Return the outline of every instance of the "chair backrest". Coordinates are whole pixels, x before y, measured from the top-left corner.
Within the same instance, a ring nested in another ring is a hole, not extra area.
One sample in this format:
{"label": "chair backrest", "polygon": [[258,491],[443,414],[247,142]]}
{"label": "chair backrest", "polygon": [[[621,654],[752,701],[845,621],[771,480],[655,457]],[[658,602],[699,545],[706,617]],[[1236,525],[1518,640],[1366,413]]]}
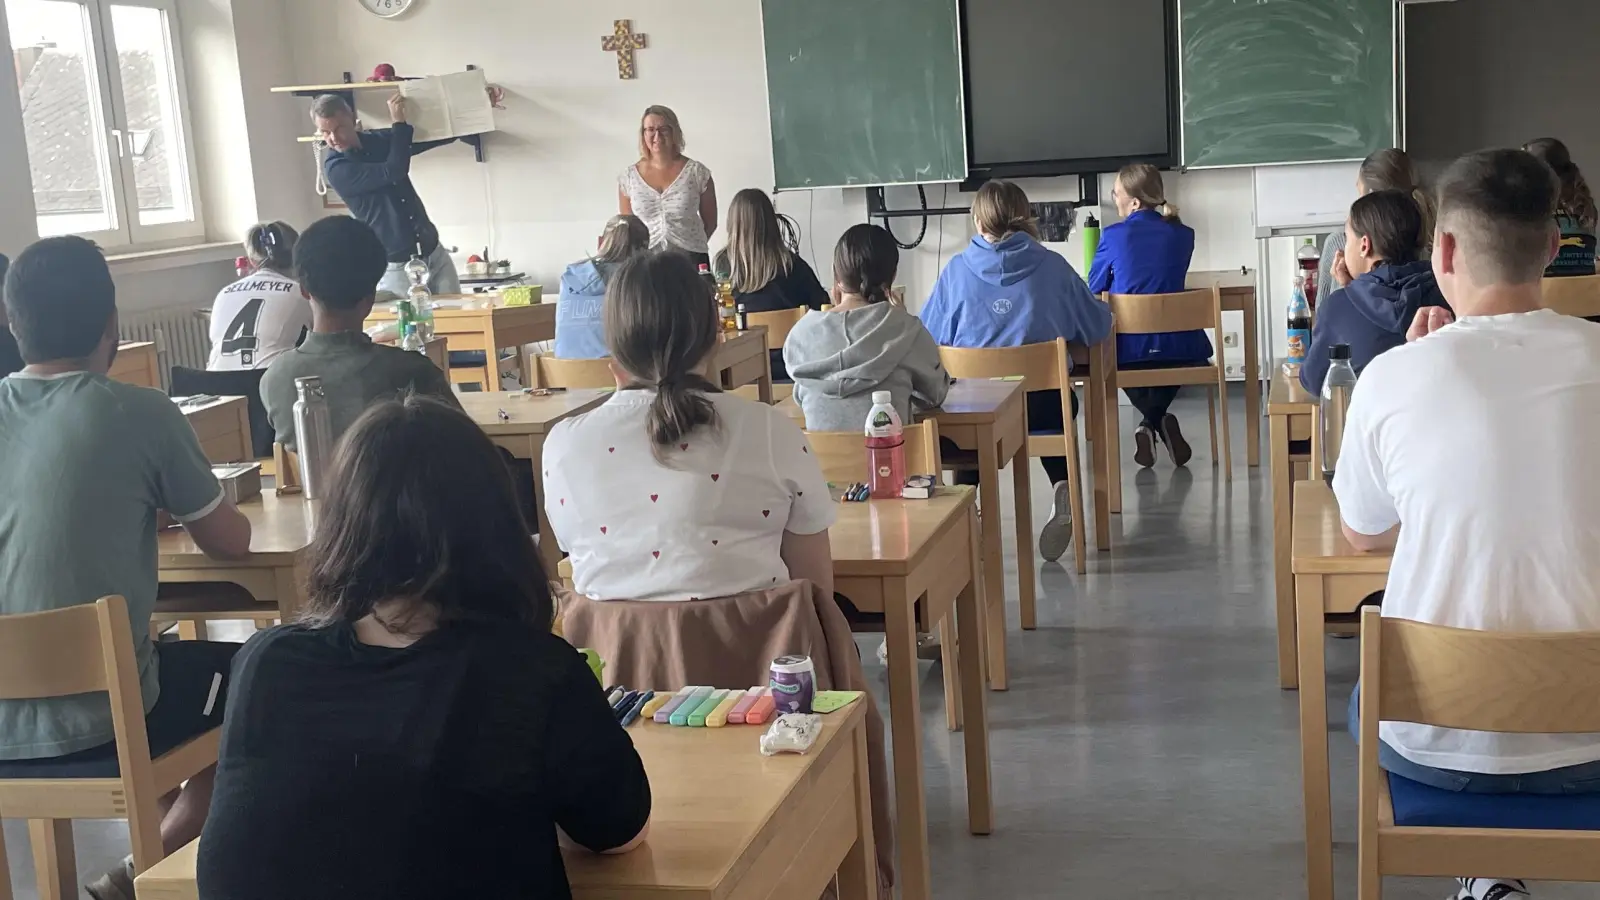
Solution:
{"label": "chair backrest", "polygon": [[302,485],[297,453],[284,447],[281,443],[274,443],[272,450],[275,469],[275,492],[279,495],[298,493]]}
{"label": "chair backrest", "polygon": [[1167,294],[1130,295],[1126,294],[1106,294],[1105,298],[1113,312],[1115,333],[1120,334],[1143,334],[1218,329],[1222,323],[1220,289],[1214,285],[1212,287]]}
{"label": "chair backrest", "polygon": [[[863,431],[849,432],[807,432],[807,437],[827,481],[838,484],[864,482],[869,479],[868,464]],[[930,418],[904,428],[907,475],[940,475],[942,466],[936,420]]]}
{"label": "chair backrest", "polygon": [[748,313],[747,318],[749,326],[764,326],[768,329],[767,346],[776,351],[784,346],[787,336],[792,329],[810,309],[803,307],[792,309],[766,312]]}
{"label": "chair backrest", "polygon": [[1600,275],[1570,277],[1546,278],[1542,280],[1543,301],[1546,307],[1566,315],[1578,317],[1589,317],[1600,316]]}
{"label": "chair backrest", "polygon": [[540,355],[534,358],[534,387],[578,389],[613,387],[617,383],[610,367],[610,358],[584,360],[564,359],[547,355]]}
{"label": "chair backrest", "polygon": [[221,397],[244,396],[247,401],[252,453],[257,458],[270,457],[276,436],[261,397],[260,384],[266,370],[212,371],[173,366],[170,370],[171,396],[180,397],[208,394]]}
{"label": "chair backrest", "polygon": [[1004,348],[968,348],[940,347],[941,361],[952,377],[977,379],[996,378],[1023,378],[1026,392],[1063,388],[1069,384],[1072,364],[1068,342],[1058,337],[1055,341]]}
{"label": "chair backrest", "polygon": [[1489,732],[1566,734],[1600,732],[1600,632],[1558,633],[1513,633],[1458,629],[1381,616],[1379,610],[1370,607],[1363,612],[1361,674],[1366,698],[1376,689],[1379,719]]}

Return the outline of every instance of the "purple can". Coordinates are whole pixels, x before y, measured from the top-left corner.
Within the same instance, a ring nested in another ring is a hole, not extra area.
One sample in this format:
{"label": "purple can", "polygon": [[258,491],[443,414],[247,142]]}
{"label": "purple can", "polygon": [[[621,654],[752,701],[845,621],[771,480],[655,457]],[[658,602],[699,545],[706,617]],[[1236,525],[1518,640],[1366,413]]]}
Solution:
{"label": "purple can", "polygon": [[813,662],[809,656],[795,655],[779,657],[771,662],[769,684],[776,709],[778,714],[799,713],[812,714],[816,688]]}

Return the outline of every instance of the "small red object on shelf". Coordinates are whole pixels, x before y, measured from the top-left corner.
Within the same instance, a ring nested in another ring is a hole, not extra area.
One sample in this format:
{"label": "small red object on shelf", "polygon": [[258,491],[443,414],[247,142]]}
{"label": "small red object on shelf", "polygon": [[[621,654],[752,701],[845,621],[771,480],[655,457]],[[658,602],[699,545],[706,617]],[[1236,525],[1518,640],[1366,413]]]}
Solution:
{"label": "small red object on shelf", "polygon": [[390,82],[399,80],[393,65],[388,63],[381,63],[374,68],[372,75],[368,80],[372,82]]}

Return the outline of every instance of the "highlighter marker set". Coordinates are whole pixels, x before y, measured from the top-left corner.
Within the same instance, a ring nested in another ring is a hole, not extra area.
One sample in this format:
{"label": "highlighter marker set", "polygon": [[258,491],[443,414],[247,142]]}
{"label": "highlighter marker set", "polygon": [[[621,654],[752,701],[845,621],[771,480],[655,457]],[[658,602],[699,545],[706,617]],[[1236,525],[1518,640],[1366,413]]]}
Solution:
{"label": "highlighter marker set", "polygon": [[739,724],[762,725],[774,719],[777,714],[770,687],[753,687],[747,690],[733,689],[717,689],[706,686],[690,686],[672,694],[657,694],[643,704],[638,716],[652,720],[656,723],[684,727],[720,727]]}

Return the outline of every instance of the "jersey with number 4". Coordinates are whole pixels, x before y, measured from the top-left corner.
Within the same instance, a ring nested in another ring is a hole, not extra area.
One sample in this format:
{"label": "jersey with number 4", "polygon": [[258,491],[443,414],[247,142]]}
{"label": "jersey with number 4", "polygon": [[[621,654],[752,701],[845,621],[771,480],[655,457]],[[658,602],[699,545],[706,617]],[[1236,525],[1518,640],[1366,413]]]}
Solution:
{"label": "jersey with number 4", "polygon": [[207,368],[213,371],[227,371],[264,369],[277,356],[294,348],[312,324],[311,306],[295,280],[272,272],[263,271],[242,278],[222,290],[213,304],[210,329],[211,350]]}

